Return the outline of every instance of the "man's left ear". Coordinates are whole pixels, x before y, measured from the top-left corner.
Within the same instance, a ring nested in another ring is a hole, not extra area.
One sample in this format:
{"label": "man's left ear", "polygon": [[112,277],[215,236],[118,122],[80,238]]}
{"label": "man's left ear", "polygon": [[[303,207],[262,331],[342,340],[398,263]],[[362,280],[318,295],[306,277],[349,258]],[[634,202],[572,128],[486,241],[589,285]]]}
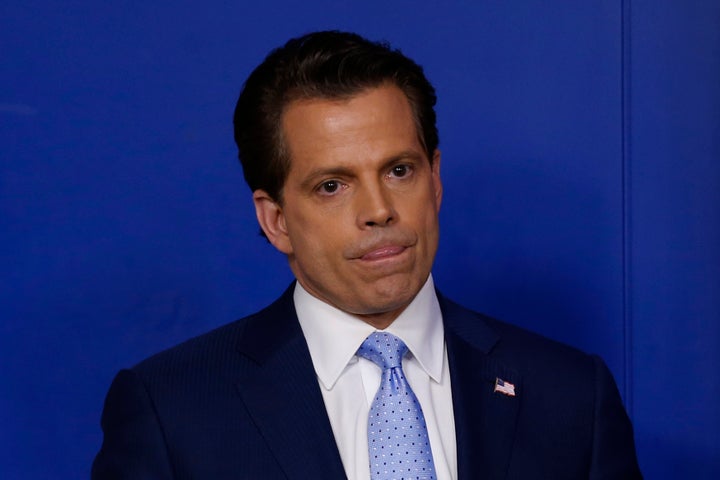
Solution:
{"label": "man's left ear", "polygon": [[433,154],[432,169],[432,179],[434,192],[438,211],[439,211],[442,200],[443,189],[440,174],[441,154],[440,150],[436,149]]}

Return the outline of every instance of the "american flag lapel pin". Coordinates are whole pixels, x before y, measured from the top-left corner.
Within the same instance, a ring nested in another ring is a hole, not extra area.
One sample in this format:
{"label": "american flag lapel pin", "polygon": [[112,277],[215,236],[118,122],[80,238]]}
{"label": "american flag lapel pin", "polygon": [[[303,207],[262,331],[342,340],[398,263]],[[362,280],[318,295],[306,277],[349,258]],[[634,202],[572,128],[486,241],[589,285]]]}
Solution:
{"label": "american flag lapel pin", "polygon": [[495,381],[494,392],[499,393],[512,397],[516,396],[515,395],[515,386],[511,383],[503,380],[497,377]]}

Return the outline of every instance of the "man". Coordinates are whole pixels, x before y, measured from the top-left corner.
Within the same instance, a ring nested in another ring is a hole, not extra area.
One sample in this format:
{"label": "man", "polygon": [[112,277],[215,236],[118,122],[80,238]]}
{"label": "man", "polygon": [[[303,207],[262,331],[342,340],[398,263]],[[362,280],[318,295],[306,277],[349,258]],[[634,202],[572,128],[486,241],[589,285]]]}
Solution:
{"label": "man", "polygon": [[295,39],[271,53],[246,81],[235,111],[235,137],[262,231],[272,245],[285,254],[297,281],[274,303],[262,311],[159,354],[118,375],[108,393],[102,423],[106,438],[93,466],[93,479],[163,479],[388,478],[487,479],[640,478],[630,425],[611,376],[601,360],[460,307],[436,293],[430,273],[438,242],[438,215],[442,198],[434,90],[417,64],[390,48],[344,32],[319,32]]}

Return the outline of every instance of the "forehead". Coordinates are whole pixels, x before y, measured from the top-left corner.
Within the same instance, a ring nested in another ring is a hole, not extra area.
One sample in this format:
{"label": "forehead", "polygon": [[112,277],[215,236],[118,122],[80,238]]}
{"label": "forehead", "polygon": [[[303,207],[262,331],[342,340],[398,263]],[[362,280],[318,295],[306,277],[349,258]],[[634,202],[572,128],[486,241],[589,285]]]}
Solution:
{"label": "forehead", "polygon": [[319,98],[295,100],[288,105],[282,117],[283,134],[291,161],[291,170],[300,163],[324,161],[342,161],[347,162],[357,159],[371,160],[386,155],[392,155],[398,151],[417,150],[419,154],[425,156],[419,140],[411,106],[405,94],[395,85],[383,85],[378,87],[365,90],[346,99],[327,99]]}

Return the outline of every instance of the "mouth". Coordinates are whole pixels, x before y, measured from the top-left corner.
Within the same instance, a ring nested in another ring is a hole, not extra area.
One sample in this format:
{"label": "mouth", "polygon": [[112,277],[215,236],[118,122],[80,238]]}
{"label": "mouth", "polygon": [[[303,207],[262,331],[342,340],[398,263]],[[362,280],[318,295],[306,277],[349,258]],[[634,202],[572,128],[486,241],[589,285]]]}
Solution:
{"label": "mouth", "polygon": [[405,251],[407,247],[399,245],[389,245],[385,246],[381,246],[370,250],[358,257],[359,260],[366,261],[373,261],[382,260],[388,258],[394,257],[401,254]]}
{"label": "mouth", "polygon": [[344,255],[346,259],[361,262],[367,265],[373,265],[392,264],[404,259],[408,256],[408,252],[417,244],[418,239],[412,232],[402,231],[398,231],[393,234],[379,235],[374,238],[367,238],[349,248]]}

